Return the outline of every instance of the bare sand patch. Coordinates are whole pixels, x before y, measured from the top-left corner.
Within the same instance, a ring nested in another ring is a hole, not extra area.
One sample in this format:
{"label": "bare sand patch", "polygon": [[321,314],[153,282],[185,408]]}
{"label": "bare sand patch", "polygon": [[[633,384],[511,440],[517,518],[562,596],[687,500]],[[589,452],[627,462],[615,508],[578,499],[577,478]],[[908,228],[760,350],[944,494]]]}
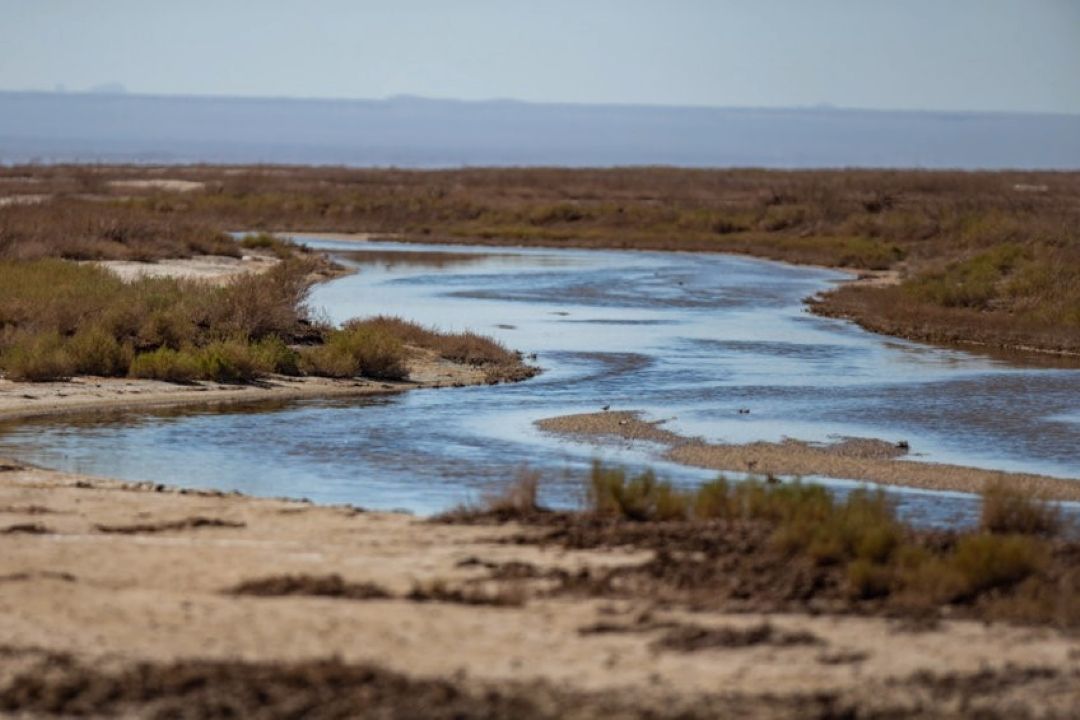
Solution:
{"label": "bare sand patch", "polygon": [[758,442],[743,444],[708,443],[700,439],[682,436],[660,427],[661,423],[644,421],[637,412],[620,411],[571,415],[540,420],[536,424],[543,430],[561,435],[592,439],[615,438],[656,442],[666,446],[664,458],[687,465],[724,471],[801,476],[812,475],[926,489],[978,493],[997,480],[1037,496],[1055,500],[1080,501],[1080,481],[1032,474],[995,471],[956,465],[896,459],[905,453],[907,449],[886,441],[873,439],[845,439],[837,443],[823,445],[790,439],[780,443]]}
{"label": "bare sand patch", "polygon": [[110,187],[119,189],[136,190],[144,189],[163,190],[173,192],[190,192],[206,188],[204,182],[179,179],[157,178],[155,179],[124,179],[107,181]]}
{"label": "bare sand patch", "polygon": [[0,207],[22,205],[33,205],[42,203],[48,200],[52,196],[47,194],[22,194],[0,197]]}
{"label": "bare sand patch", "polygon": [[281,260],[270,255],[251,253],[240,258],[212,255],[205,255],[188,258],[173,258],[150,262],[119,260],[91,261],[95,265],[109,270],[128,283],[141,278],[158,278],[162,277],[199,280],[216,284],[224,284],[235,278],[246,274],[264,272],[278,264]]}
{"label": "bare sand patch", "polygon": [[[538,682],[560,694],[599,693],[625,700],[620,717],[671,717],[674,709],[738,702],[749,717],[798,717],[812,697],[826,696],[860,708],[942,708],[961,699],[944,690],[981,680],[969,700],[1024,713],[1066,712],[1079,701],[1080,640],[1066,632],[950,620],[927,632],[902,632],[895,621],[880,617],[743,613],[656,608],[649,598],[548,597],[528,580],[520,585],[524,597],[518,606],[470,604],[453,600],[416,602],[409,597],[415,588],[439,586],[469,593],[493,583],[482,562],[568,569],[613,568],[641,562],[652,553],[615,548],[576,550],[504,541],[541,528],[433,524],[404,515],[116,482],[11,465],[0,477],[0,526],[24,521],[18,508],[47,506],[51,512],[45,533],[0,535],[0,697],[28,703],[38,696],[7,692],[10,683],[47,680],[74,667],[103,672],[172,667],[169,663],[225,663],[281,667],[336,658],[346,666],[370,663],[413,679],[441,678],[467,687],[511,689]],[[235,587],[270,578],[334,578],[311,586],[319,590],[267,594],[236,594]],[[144,533],[103,533],[97,527],[138,525],[167,529]],[[44,670],[36,659],[64,656]],[[220,520],[196,527],[190,517]],[[273,675],[284,687],[307,687]],[[386,592],[353,592],[371,586]]]}

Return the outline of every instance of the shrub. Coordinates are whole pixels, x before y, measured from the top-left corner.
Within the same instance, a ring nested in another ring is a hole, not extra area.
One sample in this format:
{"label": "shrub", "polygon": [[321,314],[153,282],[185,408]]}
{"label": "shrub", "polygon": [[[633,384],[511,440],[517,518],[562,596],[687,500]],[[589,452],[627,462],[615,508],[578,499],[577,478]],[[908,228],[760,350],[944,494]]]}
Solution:
{"label": "shrub", "polygon": [[115,336],[98,325],[92,325],[79,330],[66,346],[74,366],[74,371],[78,374],[112,377],[126,373],[131,363],[133,352],[129,345],[122,345]]}
{"label": "shrub", "polygon": [[987,532],[1002,534],[1012,533],[1047,536],[1057,535],[1062,527],[1062,518],[1058,507],[1053,504],[1028,495],[1000,481],[987,486],[982,495],[980,527]]}
{"label": "shrub", "polygon": [[382,331],[397,338],[404,343],[436,352],[441,357],[455,362],[476,365],[517,363],[517,355],[506,348],[492,338],[469,332],[457,334],[443,333],[397,317],[389,316],[378,316],[361,320],[353,320],[346,324],[346,328],[354,328],[365,327]]}
{"label": "shrub", "polygon": [[269,336],[291,337],[299,331],[299,320],[308,312],[305,303],[311,284],[309,276],[314,268],[313,261],[298,259],[280,263],[264,273],[241,275],[226,286],[204,296],[201,309],[209,325],[215,329],[219,338],[240,337],[257,340]]}
{"label": "shrub", "polygon": [[188,351],[178,351],[164,346],[153,351],[137,354],[132,361],[129,372],[132,377],[159,380],[182,383],[191,381],[200,376],[202,369],[198,358]]}
{"label": "shrub", "polygon": [[[298,373],[297,354],[287,347],[286,340],[302,328],[309,262],[287,262],[262,275],[249,277],[225,287],[169,278],[144,278],[128,284],[101,268],[52,259],[21,262],[0,262],[0,367],[14,380],[52,380],[78,373],[109,376],[128,375],[185,381],[199,376],[226,381],[247,380],[267,372]],[[163,348],[175,352],[153,354]]]}
{"label": "shrub", "polygon": [[319,346],[305,348],[300,351],[299,364],[302,373],[334,378],[347,378],[356,377],[360,371],[360,363],[347,347],[336,344],[329,343]]}
{"label": "shrub", "polygon": [[589,504],[594,513],[637,521],[685,519],[689,508],[689,498],[687,494],[678,492],[668,482],[658,481],[653,470],[646,470],[635,476],[629,477],[624,469],[606,467],[597,462],[593,464],[589,480],[588,493]]}
{"label": "shrub", "polygon": [[272,372],[272,368],[262,365],[259,357],[248,343],[240,340],[216,341],[199,350],[196,355],[200,378],[226,383],[245,382],[268,372]]}
{"label": "shrub", "polygon": [[538,493],[540,478],[540,474],[534,471],[522,470],[517,475],[514,481],[500,491],[485,495],[483,499],[483,507],[484,511],[508,517],[527,516],[543,511],[538,499]]}
{"label": "shrub", "polygon": [[694,497],[692,512],[694,516],[701,519],[728,518],[733,516],[735,510],[730,486],[725,478],[721,477],[700,486]]}
{"label": "shrub", "polygon": [[986,591],[1013,586],[1034,573],[1042,560],[1041,547],[1031,538],[1015,535],[1002,536],[987,534],[975,534],[961,537],[956,546],[955,553],[948,561],[951,567],[962,580],[954,600],[966,600]]}
{"label": "shrub", "polygon": [[293,243],[278,237],[270,233],[260,233],[245,235],[240,241],[240,246],[247,249],[255,249],[268,250],[282,260],[291,258],[299,247]]}
{"label": "shrub", "polygon": [[377,325],[361,322],[349,322],[340,330],[331,332],[325,343],[328,349],[322,355],[324,362],[329,359],[331,366],[340,364],[341,369],[352,369],[346,358],[351,358],[355,363],[357,369],[351,371],[351,376],[359,373],[374,378],[393,380],[405,379],[409,374],[405,363],[406,351],[401,340],[389,331]]}
{"label": "shrub", "polygon": [[776,539],[777,544],[787,552],[806,554],[818,563],[840,563],[860,560],[870,563],[885,563],[902,541],[901,528],[894,518],[892,510],[882,493],[869,493],[860,489],[850,493],[843,504],[835,504],[825,491],[824,496],[816,492],[807,493],[801,489],[793,494],[778,492],[771,495],[781,509]]}
{"label": "shrub", "polygon": [[262,372],[272,372],[292,376],[300,375],[298,352],[288,347],[280,337],[267,337],[251,345],[250,349],[254,356],[257,366],[262,368]]}
{"label": "shrub", "polygon": [[76,364],[59,334],[53,330],[40,333],[24,335],[8,346],[0,357],[0,365],[9,380],[35,382],[66,379],[76,373]]}

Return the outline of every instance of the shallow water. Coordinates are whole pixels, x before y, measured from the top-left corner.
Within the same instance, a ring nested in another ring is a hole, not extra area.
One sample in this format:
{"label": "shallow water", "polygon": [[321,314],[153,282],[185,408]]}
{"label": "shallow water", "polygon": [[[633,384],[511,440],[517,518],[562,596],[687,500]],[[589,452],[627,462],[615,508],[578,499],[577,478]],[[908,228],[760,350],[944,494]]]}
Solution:
{"label": "shallow water", "polygon": [[[397,314],[448,330],[476,329],[536,357],[545,373],[518,385],[420,391],[390,397],[298,403],[239,409],[120,413],[86,418],[26,422],[0,429],[0,453],[52,467],[115,477],[227,489],[429,513],[473,499],[513,477],[514,468],[527,465],[545,471],[547,500],[561,506],[578,501],[580,472],[595,456],[633,466],[650,465],[678,481],[695,482],[712,474],[656,461],[649,446],[612,442],[601,447],[553,438],[532,426],[540,418],[601,409],[642,409],[677,432],[723,441],[778,440],[785,436],[821,441],[842,435],[908,440],[916,459],[1080,477],[1080,370],[1020,368],[991,358],[873,335],[849,323],[809,315],[801,300],[846,277],[838,272],[721,255],[530,249],[452,248],[382,243],[364,245],[323,242],[311,244],[340,252],[360,272],[316,288],[311,301],[334,321],[378,313]],[[952,523],[969,520],[976,503],[964,494],[896,492],[904,513],[921,522]],[[841,492],[853,483],[829,482]]]}

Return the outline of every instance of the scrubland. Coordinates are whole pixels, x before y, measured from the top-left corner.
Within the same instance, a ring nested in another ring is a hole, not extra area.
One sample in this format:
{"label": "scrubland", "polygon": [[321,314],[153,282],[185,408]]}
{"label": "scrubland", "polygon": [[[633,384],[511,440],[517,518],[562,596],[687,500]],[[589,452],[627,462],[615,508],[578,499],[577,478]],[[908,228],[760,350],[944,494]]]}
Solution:
{"label": "scrubland", "polygon": [[[474,334],[444,335],[403,321],[380,318],[354,321],[340,329],[312,319],[305,301],[313,281],[333,271],[327,258],[264,232],[236,239],[208,221],[158,214],[114,199],[77,194],[38,204],[17,204],[0,209],[0,372],[13,381],[50,381],[81,375],[145,378],[183,383],[192,381],[249,382],[270,374],[407,379],[406,359],[417,348],[433,350],[443,358],[486,368],[490,382],[525,378],[531,374],[517,356],[488,338]],[[279,261],[264,273],[242,275],[220,284],[173,277],[139,277],[129,283],[91,261],[116,260],[147,262],[204,255],[238,257],[247,252],[260,252]]]}
{"label": "scrubland", "polygon": [[1075,628],[1080,626],[1080,573],[1077,525],[1054,504],[997,482],[985,488],[978,528],[959,531],[918,530],[902,522],[882,491],[855,490],[840,501],[823,486],[765,478],[731,482],[723,476],[692,489],[678,488],[649,471],[636,474],[596,463],[585,483],[585,509],[579,513],[552,512],[541,505],[542,481],[530,474],[480,506],[452,511],[441,519],[453,523],[514,521],[550,529],[540,541],[574,548],[619,547],[648,548],[656,552],[655,560],[631,571],[624,568],[589,578],[563,578],[564,589],[614,597],[637,594],[699,608],[786,611],[820,611],[882,614],[922,621],[958,616]]}
{"label": "scrubland", "polygon": [[223,286],[175,278],[142,278],[128,283],[102,268],[55,259],[0,261],[0,368],[8,379],[18,381],[48,381],[83,375],[144,378],[177,382],[212,380],[220,382],[246,382],[271,374],[348,378],[360,376],[398,381],[407,378],[406,360],[414,349],[428,349],[451,361],[490,368],[492,381],[524,375],[519,357],[488,338],[470,333],[447,335],[399,319],[383,317],[355,320],[338,329],[311,319],[305,303],[315,262],[302,257],[291,257],[262,274],[242,276]]}
{"label": "scrubland", "polygon": [[[0,211],[0,256],[23,257],[62,254],[67,257],[164,257],[171,253],[228,252],[219,235],[222,229],[393,233],[406,240],[449,242],[738,252],[792,262],[821,264],[864,272],[898,270],[897,286],[842,287],[814,306],[819,312],[849,317],[874,330],[928,340],[1070,352],[1080,351],[1080,173],[1031,172],[690,170],[669,168],[569,169],[542,168],[421,171],[270,167],[227,168],[194,166],[169,168],[48,166],[4,168],[0,173],[4,190],[52,197],[37,205],[13,205]],[[201,184],[183,193],[164,191],[161,184],[125,183],[163,177]],[[132,243],[132,237],[153,235],[152,243]],[[54,238],[51,228],[63,228],[62,241]]]}

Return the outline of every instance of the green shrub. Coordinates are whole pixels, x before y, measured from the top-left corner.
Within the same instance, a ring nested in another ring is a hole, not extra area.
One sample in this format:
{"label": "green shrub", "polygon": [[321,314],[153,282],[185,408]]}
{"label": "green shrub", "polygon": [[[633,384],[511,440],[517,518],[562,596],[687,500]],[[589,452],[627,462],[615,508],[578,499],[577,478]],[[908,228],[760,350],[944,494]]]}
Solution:
{"label": "green shrub", "polygon": [[477,365],[517,363],[517,356],[492,338],[470,332],[456,334],[444,333],[394,316],[378,316],[361,320],[353,320],[346,324],[346,329],[363,327],[384,332],[407,344],[434,351],[441,357],[459,363]]}
{"label": "green shrub", "polygon": [[593,464],[589,480],[588,495],[590,506],[594,513],[637,521],[686,519],[689,507],[689,495],[676,490],[667,482],[659,481],[652,470],[646,470],[631,478],[623,468],[606,467],[597,462]]}
{"label": "green shrub", "polygon": [[79,330],[67,344],[67,349],[74,365],[74,369],[77,374],[111,377],[126,373],[131,363],[133,353],[130,345],[122,345],[115,336],[98,325],[92,325]]}
{"label": "green shrub", "polygon": [[1030,496],[1002,482],[997,482],[988,486],[982,493],[980,527],[987,532],[1002,534],[1014,533],[1047,536],[1057,535],[1062,527],[1062,517],[1056,505]]}
{"label": "green shrub", "polygon": [[818,563],[840,563],[861,560],[871,563],[882,563],[888,561],[894,550],[902,543],[902,532],[883,494],[859,490],[850,493],[843,504],[835,504],[827,494],[799,492],[788,495],[777,493],[774,497],[782,509],[776,539],[779,546],[789,552],[806,554]]}
{"label": "green shrub", "polygon": [[27,381],[36,382],[67,379],[76,373],[76,364],[59,333],[52,330],[35,334],[24,334],[8,346],[0,356],[0,366],[8,379],[16,381]]}
{"label": "green shrub", "polygon": [[957,600],[967,599],[990,590],[1012,586],[1022,581],[1036,571],[1042,560],[1042,549],[1036,541],[1029,537],[1010,535],[973,534],[961,537],[957,544],[954,555],[949,559],[951,566],[963,580]]}
{"label": "green shrub", "polygon": [[334,376],[344,377],[362,374],[368,377],[391,380],[405,379],[409,374],[405,363],[407,354],[402,341],[391,332],[377,325],[361,322],[349,322],[341,329],[330,333],[325,342],[325,350],[313,353],[314,357],[310,359],[315,365],[338,371]]}
{"label": "green shrub", "polygon": [[129,373],[132,377],[159,380],[182,383],[191,381],[199,377],[202,371],[198,358],[190,352],[174,350],[166,347],[162,347],[153,351],[137,354],[131,362]]}
{"label": "green shrub", "polygon": [[261,368],[263,372],[271,372],[291,376],[300,375],[299,360],[299,353],[287,346],[280,337],[268,337],[254,343],[251,347],[251,351],[254,355],[257,366]]}
{"label": "green shrub", "polygon": [[261,232],[260,233],[245,235],[240,241],[240,246],[247,249],[252,249],[269,250],[276,256],[281,259],[286,259],[292,257],[298,246],[291,242],[278,237],[270,233]]}
{"label": "green shrub", "polygon": [[273,370],[260,364],[260,359],[249,344],[241,340],[216,341],[199,350],[196,355],[200,378],[225,383],[245,382]]}
{"label": "green shrub", "polygon": [[349,378],[356,377],[360,371],[360,363],[348,348],[335,344],[325,344],[321,346],[305,348],[300,351],[299,364],[300,370],[306,374],[335,378]]}
{"label": "green shrub", "polygon": [[725,478],[721,477],[701,485],[694,496],[692,511],[694,516],[701,519],[728,518],[733,516],[735,510],[730,486]]}

